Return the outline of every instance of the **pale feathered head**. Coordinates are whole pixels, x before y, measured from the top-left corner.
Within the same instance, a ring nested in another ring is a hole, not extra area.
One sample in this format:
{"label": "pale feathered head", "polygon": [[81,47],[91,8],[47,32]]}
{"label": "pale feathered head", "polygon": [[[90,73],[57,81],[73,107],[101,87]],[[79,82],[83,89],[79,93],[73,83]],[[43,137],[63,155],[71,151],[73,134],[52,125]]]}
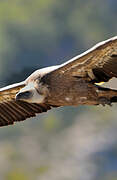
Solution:
{"label": "pale feathered head", "polygon": [[58,66],[50,66],[52,67],[48,67],[41,69],[37,70],[28,77],[25,82],[26,82],[26,86],[19,91],[16,95],[16,100],[20,100],[25,101],[31,103],[43,103],[44,100],[46,96],[46,89],[45,91],[46,87],[44,90],[44,86],[42,90],[41,87],[42,89],[42,83],[40,83],[41,78],[45,75],[54,70],[58,68]]}

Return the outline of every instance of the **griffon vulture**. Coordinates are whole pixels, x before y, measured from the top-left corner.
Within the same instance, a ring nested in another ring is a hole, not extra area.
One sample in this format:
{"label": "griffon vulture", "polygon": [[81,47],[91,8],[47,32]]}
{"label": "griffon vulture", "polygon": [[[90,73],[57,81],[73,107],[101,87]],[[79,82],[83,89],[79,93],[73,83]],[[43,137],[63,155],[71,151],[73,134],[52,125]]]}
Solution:
{"label": "griffon vulture", "polygon": [[96,83],[109,81],[112,77],[117,77],[117,36],[114,37],[100,43],[99,43],[87,51],[60,65],[40,69],[31,74],[25,81],[8,86],[0,89],[0,126],[10,125],[17,121],[21,121],[34,116],[39,113],[45,112],[53,107],[67,106],[90,105],[97,105],[101,104],[103,105],[107,104],[110,105],[114,102],[117,102],[117,90],[114,90],[107,88],[102,87],[96,84]]}

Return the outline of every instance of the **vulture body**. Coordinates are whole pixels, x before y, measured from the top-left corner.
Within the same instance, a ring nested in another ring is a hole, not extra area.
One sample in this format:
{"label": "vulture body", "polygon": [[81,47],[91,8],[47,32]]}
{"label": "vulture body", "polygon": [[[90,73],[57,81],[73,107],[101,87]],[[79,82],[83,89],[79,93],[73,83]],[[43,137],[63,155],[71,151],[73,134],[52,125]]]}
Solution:
{"label": "vulture body", "polygon": [[117,77],[117,36],[97,44],[92,48],[87,51],[60,65],[53,66],[42,69],[36,71],[28,77],[25,81],[8,86],[0,89],[0,126],[10,125],[17,121],[21,121],[34,116],[39,113],[45,112],[53,107],[67,106],[90,105],[97,105],[101,104],[103,105],[107,104],[110,105],[114,102],[117,102],[117,90],[114,90],[96,85],[96,83],[109,81],[113,77]]}

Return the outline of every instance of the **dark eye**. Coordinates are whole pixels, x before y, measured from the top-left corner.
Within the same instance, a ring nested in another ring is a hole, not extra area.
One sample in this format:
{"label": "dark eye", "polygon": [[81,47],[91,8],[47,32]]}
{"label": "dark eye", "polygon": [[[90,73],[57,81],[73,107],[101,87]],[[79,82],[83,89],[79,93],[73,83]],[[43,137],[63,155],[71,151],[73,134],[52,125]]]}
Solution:
{"label": "dark eye", "polygon": [[28,96],[32,93],[29,91],[27,91],[22,93],[27,96]]}
{"label": "dark eye", "polygon": [[32,96],[32,92],[31,91],[27,91],[25,92],[21,92],[16,95],[16,100],[28,99],[29,98]]}

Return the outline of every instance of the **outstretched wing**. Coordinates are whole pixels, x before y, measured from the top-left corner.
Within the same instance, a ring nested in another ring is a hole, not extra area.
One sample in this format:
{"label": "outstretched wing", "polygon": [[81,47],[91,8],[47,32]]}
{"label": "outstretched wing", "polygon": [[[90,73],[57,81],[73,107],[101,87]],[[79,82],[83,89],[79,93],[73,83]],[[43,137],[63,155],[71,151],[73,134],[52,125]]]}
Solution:
{"label": "outstretched wing", "polygon": [[63,64],[56,70],[50,73],[52,76],[52,74],[55,76],[59,74],[63,75],[67,74],[73,76],[83,77],[87,78],[87,80],[95,82],[107,81],[111,78],[113,77],[117,77],[117,36],[97,44],[92,48],[82,54],[77,56]]}
{"label": "outstretched wing", "polygon": [[37,104],[29,103],[21,101],[15,101],[15,97],[19,90],[25,86],[25,82],[21,82],[21,83],[14,84],[0,89],[0,126],[4,126],[12,124],[17,121],[22,121],[30,117],[32,117],[36,115],[36,113],[40,113],[45,112],[52,108],[48,105],[44,104]]}

